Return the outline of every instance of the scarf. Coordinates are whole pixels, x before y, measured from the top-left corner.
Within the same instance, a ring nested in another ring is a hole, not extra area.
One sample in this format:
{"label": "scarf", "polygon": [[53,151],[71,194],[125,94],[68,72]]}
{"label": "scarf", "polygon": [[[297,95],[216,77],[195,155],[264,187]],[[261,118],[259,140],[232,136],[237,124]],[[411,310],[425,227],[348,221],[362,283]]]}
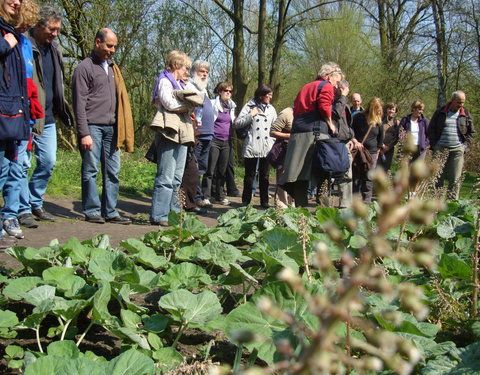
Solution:
{"label": "scarf", "polygon": [[178,82],[173,76],[171,72],[167,70],[165,70],[157,77],[156,81],[152,94],[152,102],[150,103],[154,104],[158,96],[158,87],[159,83],[162,78],[167,78],[170,82],[175,90],[181,90],[185,87],[185,83],[182,81]]}

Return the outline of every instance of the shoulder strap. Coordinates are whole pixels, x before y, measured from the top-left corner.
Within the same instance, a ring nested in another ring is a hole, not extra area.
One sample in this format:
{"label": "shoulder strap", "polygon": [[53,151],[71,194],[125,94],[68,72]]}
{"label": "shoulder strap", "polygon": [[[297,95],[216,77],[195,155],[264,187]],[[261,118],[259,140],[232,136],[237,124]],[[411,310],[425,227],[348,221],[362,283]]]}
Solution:
{"label": "shoulder strap", "polygon": [[321,81],[319,85],[317,87],[317,93],[316,97],[317,97],[316,99],[318,99],[318,97],[319,96],[322,89],[328,81],[324,80],[325,81]]}
{"label": "shoulder strap", "polygon": [[367,132],[363,138],[361,144],[362,144],[362,146],[365,141],[371,130],[373,126],[374,125],[370,125],[368,130]]}

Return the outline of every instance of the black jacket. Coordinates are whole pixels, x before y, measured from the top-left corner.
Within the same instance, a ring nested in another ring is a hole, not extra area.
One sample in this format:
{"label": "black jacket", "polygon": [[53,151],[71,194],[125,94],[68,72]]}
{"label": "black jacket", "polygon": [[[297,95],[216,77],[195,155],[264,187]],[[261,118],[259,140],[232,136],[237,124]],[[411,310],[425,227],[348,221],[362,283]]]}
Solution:
{"label": "black jacket", "polygon": [[28,140],[30,136],[29,116],[30,112],[27,89],[25,66],[22,56],[20,42],[11,48],[9,44],[2,36],[11,32],[19,42],[20,37],[18,33],[0,17],[0,29],[3,33],[0,37],[0,141],[17,140]]}
{"label": "black jacket", "polygon": [[[65,99],[64,92],[64,68],[63,59],[61,53],[59,52],[57,44],[54,41],[51,45],[52,57],[54,66],[53,109],[54,116],[60,119],[65,126],[74,126],[73,116],[69,106]],[[28,37],[32,44],[34,60],[34,68],[33,79],[38,88],[40,104],[45,108],[46,95],[45,90],[45,86],[43,76],[43,72],[42,57],[37,44],[33,36],[33,29],[25,34]],[[32,131],[37,135],[42,135],[45,123],[45,118],[37,119]]]}

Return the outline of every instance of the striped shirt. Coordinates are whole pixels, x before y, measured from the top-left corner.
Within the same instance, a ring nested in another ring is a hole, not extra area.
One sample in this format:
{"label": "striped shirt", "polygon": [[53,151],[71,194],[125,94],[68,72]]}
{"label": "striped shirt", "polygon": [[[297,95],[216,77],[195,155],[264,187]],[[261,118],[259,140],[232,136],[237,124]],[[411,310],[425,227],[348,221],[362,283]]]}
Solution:
{"label": "striped shirt", "polygon": [[459,115],[459,111],[455,112],[448,111],[446,118],[445,125],[440,138],[438,142],[438,146],[445,148],[451,149],[460,146],[461,142],[459,136],[458,137],[457,120]]}

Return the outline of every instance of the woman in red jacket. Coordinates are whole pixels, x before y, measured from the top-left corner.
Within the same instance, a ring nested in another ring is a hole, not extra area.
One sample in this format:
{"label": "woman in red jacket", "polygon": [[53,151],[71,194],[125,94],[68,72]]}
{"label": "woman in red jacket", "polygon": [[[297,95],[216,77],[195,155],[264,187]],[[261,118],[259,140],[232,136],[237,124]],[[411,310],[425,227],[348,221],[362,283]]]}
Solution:
{"label": "woman in red jacket", "polygon": [[314,131],[320,133],[319,139],[327,139],[334,135],[338,132],[332,121],[332,106],[334,99],[334,87],[343,78],[343,74],[338,64],[330,62],[321,66],[316,80],[305,85],[298,94],[294,102],[294,117],[290,139],[285,160],[285,171],[279,182],[294,199],[296,206],[303,207],[308,206],[307,191],[309,182],[311,178],[311,170],[315,139]]}

